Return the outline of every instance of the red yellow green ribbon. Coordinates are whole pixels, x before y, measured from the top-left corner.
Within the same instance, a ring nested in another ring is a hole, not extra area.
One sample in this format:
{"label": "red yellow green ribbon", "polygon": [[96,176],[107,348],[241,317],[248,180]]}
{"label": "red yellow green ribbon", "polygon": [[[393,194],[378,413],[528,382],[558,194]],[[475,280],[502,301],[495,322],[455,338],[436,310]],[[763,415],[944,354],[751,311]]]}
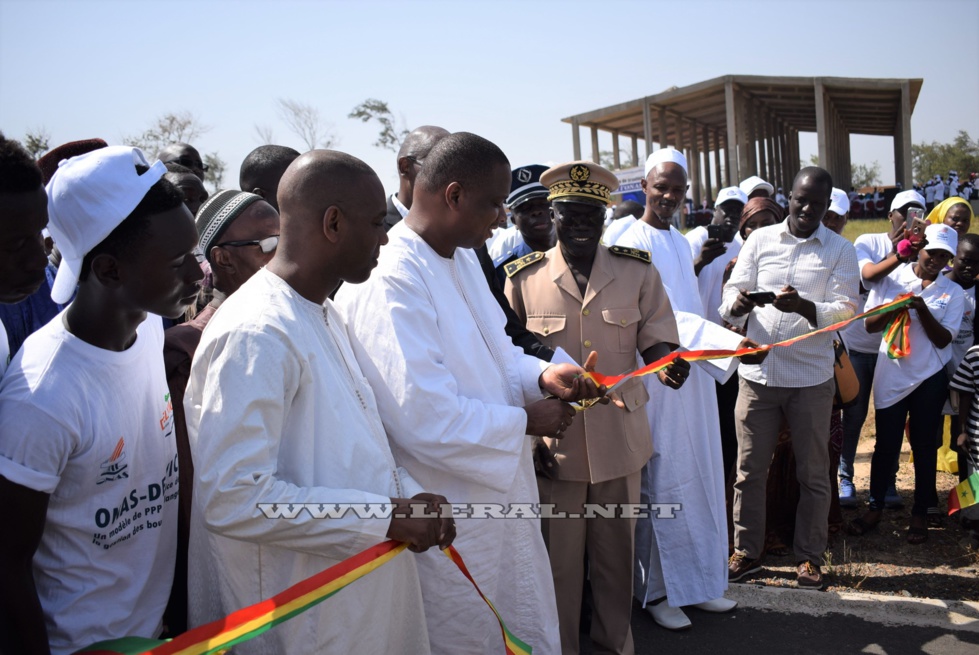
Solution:
{"label": "red yellow green ribbon", "polygon": [[[408,545],[390,540],[374,546],[292,586],[273,597],[242,609],[214,622],[195,628],[171,640],[165,641],[131,637],[100,642],[75,653],[75,655],[205,655],[224,652],[231,647],[253,638],[317,605],[355,581],[384,565],[403,551]],[[470,574],[457,550],[451,546],[443,552],[453,561],[493,612],[499,622],[505,641],[507,655],[530,655],[532,649],[510,633],[491,601],[483,594]]]}
{"label": "red yellow green ribbon", "polygon": [[675,360],[682,359],[691,362],[738,357],[767,351],[779,347],[787,347],[817,335],[838,330],[855,321],[897,310],[903,310],[888,323],[888,327],[896,323],[904,323],[904,331],[897,334],[894,347],[888,340],[888,351],[889,357],[892,347],[899,353],[891,357],[902,357],[910,353],[910,345],[907,339],[907,327],[909,323],[908,308],[914,296],[909,293],[899,296],[890,302],[835,324],[789,339],[773,344],[735,350],[712,350],[676,351],[631,373],[615,376],[592,372],[587,373],[598,385],[603,384],[610,388],[619,383],[634,377],[640,377],[656,373],[666,368]]}
{"label": "red yellow green ribbon", "polygon": [[482,593],[477,584],[469,572],[457,550],[453,546],[449,546],[444,552],[456,565],[467,579],[471,582],[479,595],[493,612],[500,626],[503,637],[504,638],[506,655],[530,655],[532,651],[531,647],[523,642],[509,631],[499,613],[491,601]]}
{"label": "red yellow green ribbon", "polygon": [[902,358],[910,354],[910,342],[909,338],[910,320],[910,312],[906,309],[892,316],[886,325],[883,335],[883,339],[887,345],[887,354],[889,358],[894,359]]}

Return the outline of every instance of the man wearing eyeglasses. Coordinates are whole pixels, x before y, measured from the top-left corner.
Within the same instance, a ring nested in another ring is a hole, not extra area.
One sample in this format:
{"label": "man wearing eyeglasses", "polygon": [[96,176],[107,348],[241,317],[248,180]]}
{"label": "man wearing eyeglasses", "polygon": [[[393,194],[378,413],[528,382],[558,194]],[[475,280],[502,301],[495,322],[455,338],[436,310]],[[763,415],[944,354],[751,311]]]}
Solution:
{"label": "man wearing eyeglasses", "polygon": [[193,359],[205,327],[223,301],[270,261],[275,252],[279,236],[279,215],[273,207],[256,194],[227,190],[214,194],[199,210],[196,223],[200,237],[199,245],[211,267],[213,299],[194,319],[166,330],[164,348],[165,369],[172,399],[181,489],[178,520],[178,550],[173,590],[167,612],[167,624],[174,633],[185,630],[187,611],[187,550],[194,470],[189,447],[183,401]]}
{"label": "man wearing eyeglasses", "polygon": [[385,217],[385,225],[388,230],[404,218],[407,214],[412,204],[412,197],[415,180],[425,158],[434,146],[443,138],[450,133],[442,127],[425,125],[414,129],[404,140],[398,153],[397,164],[399,179],[399,191],[387,198],[387,213]]}
{"label": "man wearing eyeglasses", "polygon": [[[539,176],[559,243],[545,252],[535,252],[505,265],[507,297],[521,321],[550,349],[562,348],[582,362],[594,349],[604,371],[619,373],[635,369],[637,350],[648,364],[667,354],[680,342],[670,301],[647,251],[600,246],[607,202],[618,183],[613,173],[591,162],[579,161],[548,169]],[[639,504],[641,470],[653,453],[645,406],[649,396],[641,380],[633,378],[617,392],[616,405],[592,406],[567,429],[564,439],[543,438],[553,466],[537,479],[541,504],[554,504],[555,511],[585,516],[584,503],[613,504]],[[597,651],[609,653],[635,653],[630,627],[635,517],[610,518],[542,519],[543,536],[548,549],[558,608],[562,653],[577,653],[586,552],[595,611],[590,636]],[[689,364],[682,362],[658,375],[665,385],[679,388],[689,371]]]}
{"label": "man wearing eyeglasses", "polygon": [[179,164],[188,168],[198,177],[203,181],[205,180],[205,174],[210,168],[204,164],[201,156],[197,149],[190,145],[185,143],[174,143],[165,147],[158,153],[158,157],[164,164],[173,163]]}

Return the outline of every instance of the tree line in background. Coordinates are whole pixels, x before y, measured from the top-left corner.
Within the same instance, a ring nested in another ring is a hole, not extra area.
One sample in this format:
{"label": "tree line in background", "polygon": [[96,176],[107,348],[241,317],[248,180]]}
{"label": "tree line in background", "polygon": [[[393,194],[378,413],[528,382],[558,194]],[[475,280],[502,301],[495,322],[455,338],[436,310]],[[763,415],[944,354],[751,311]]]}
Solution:
{"label": "tree line in background", "polygon": [[[912,172],[916,182],[923,183],[936,175],[945,178],[950,170],[957,170],[963,178],[970,172],[979,172],[979,143],[964,130],[960,130],[951,143],[927,142],[912,145]],[[177,142],[192,142],[211,129],[189,111],[162,114],[144,133],[123,137],[122,142],[141,148],[153,158],[167,144]],[[335,147],[339,142],[332,124],[326,121],[314,105],[291,99],[280,98],[275,102],[279,118],[308,150]],[[373,146],[397,152],[409,132],[403,116],[395,117],[387,102],[369,97],[349,113],[347,117],[367,123],[374,121],[379,127],[379,135]],[[851,185],[855,188],[881,185],[881,167],[878,161],[868,164],[853,164]],[[29,129],[23,139],[23,146],[36,158],[50,149],[50,133],[43,127]],[[205,181],[216,190],[221,187],[227,165],[216,152],[201,155],[208,168]],[[256,123],[254,129],[261,144],[275,143],[272,127]],[[600,151],[600,165],[614,170],[614,155],[612,151]],[[629,151],[620,150],[620,164],[623,169],[637,165]],[[818,165],[818,156],[812,155],[809,162],[801,165]]]}
{"label": "tree line in background", "polygon": [[[141,134],[123,136],[122,143],[141,148],[152,160],[168,144],[179,142],[194,144],[197,139],[212,128],[188,111],[163,113]],[[282,121],[296,137],[300,139],[307,150],[335,147],[339,142],[331,124],[325,120],[315,106],[292,99],[279,98],[276,102],[277,113]],[[365,123],[376,121],[380,128],[378,139],[372,145],[397,152],[408,133],[403,116],[396,118],[386,102],[371,98],[356,106],[347,116]],[[28,129],[21,142],[26,150],[36,159],[51,148],[49,132],[44,126]],[[203,163],[208,167],[204,180],[215,190],[221,188],[227,165],[217,152],[202,154]],[[254,129],[262,145],[275,143],[271,126],[256,124]]]}

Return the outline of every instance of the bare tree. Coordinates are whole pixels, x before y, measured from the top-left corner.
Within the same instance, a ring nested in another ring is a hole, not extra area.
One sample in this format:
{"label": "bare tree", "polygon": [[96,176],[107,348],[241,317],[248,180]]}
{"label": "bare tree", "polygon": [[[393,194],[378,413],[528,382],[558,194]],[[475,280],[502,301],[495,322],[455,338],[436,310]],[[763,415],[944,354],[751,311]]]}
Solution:
{"label": "bare tree", "polygon": [[366,123],[373,119],[380,123],[381,129],[378,139],[373,145],[396,152],[398,152],[404,139],[409,133],[405,126],[404,117],[400,117],[400,126],[395,124],[395,119],[387,103],[378,99],[369,98],[356,107],[348,114],[348,118],[361,120]]}
{"label": "bare tree", "polygon": [[255,124],[254,127],[256,133],[262,145],[269,145],[274,144],[273,131],[270,125],[264,124],[263,125]]}
{"label": "bare tree", "polygon": [[161,149],[167,145],[178,142],[190,143],[208,131],[211,127],[201,123],[193,114],[187,111],[173,113],[166,113],[159,117],[153,125],[141,134],[136,136],[127,136],[122,139],[127,144],[139,147],[151,158],[156,157]]}
{"label": "bare tree", "polygon": [[22,145],[35,160],[41,155],[49,149],[50,133],[42,126],[28,129],[24,137]]}
{"label": "bare tree", "polygon": [[223,183],[223,177],[227,167],[226,163],[215,152],[204,155],[203,162],[208,169],[205,173],[205,181],[211,184],[215,192],[219,190]]}
{"label": "bare tree", "polygon": [[309,150],[320,148],[329,148],[336,144],[336,138],[332,131],[332,126],[322,120],[319,110],[312,105],[289,99],[279,98],[277,102],[280,117],[286,124],[305,144]]}
{"label": "bare tree", "polygon": [[[609,170],[616,170],[613,151],[602,150],[599,154],[600,161],[600,165]],[[635,166],[632,160],[632,152],[620,148],[620,165],[619,169],[626,169]]]}

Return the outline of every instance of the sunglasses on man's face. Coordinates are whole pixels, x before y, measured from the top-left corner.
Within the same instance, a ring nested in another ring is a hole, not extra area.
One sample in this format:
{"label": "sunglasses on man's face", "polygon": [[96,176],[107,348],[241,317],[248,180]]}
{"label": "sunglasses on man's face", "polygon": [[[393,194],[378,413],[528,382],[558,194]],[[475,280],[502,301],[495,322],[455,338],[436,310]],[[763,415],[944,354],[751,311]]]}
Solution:
{"label": "sunglasses on man's face", "polygon": [[162,163],[176,163],[191,169],[195,168],[199,168],[205,172],[209,171],[209,166],[191,158],[186,156],[183,156],[178,158],[169,160]]}
{"label": "sunglasses on man's face", "polygon": [[230,241],[217,244],[213,247],[232,247],[253,246],[258,245],[261,249],[263,254],[269,254],[276,250],[279,239],[279,235],[275,235],[259,240],[250,240]]}

